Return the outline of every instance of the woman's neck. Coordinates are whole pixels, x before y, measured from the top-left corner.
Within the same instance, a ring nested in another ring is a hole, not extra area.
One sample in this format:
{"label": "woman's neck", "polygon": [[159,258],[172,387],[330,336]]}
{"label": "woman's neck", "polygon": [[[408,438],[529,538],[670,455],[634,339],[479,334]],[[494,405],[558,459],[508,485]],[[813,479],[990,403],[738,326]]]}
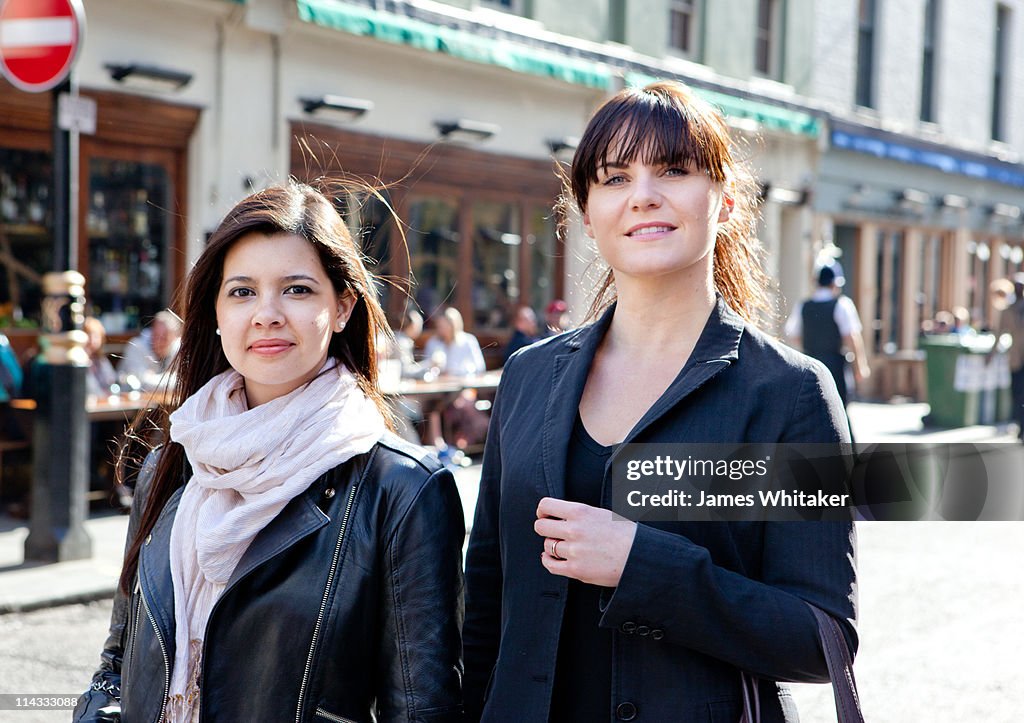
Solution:
{"label": "woman's neck", "polygon": [[635,350],[637,354],[647,355],[657,349],[669,351],[679,348],[692,348],[704,327],[716,303],[715,293],[710,283],[680,283],[678,277],[661,284],[646,282],[642,284],[616,281],[617,303],[614,317],[606,339],[623,351]]}

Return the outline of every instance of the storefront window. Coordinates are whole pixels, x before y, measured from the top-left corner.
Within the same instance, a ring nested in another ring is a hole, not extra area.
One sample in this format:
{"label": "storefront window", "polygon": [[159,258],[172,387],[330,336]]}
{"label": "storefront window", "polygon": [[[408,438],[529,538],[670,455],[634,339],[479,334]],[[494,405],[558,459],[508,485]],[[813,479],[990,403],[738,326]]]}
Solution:
{"label": "storefront window", "polygon": [[407,216],[408,222],[407,237],[414,287],[414,297],[424,316],[430,318],[441,306],[454,304],[454,294],[458,273],[458,252],[459,244],[457,203],[452,199],[433,197],[418,197],[409,202]]}
{"label": "storefront window", "polygon": [[539,313],[555,298],[555,290],[553,284],[556,277],[556,222],[553,211],[549,208],[533,208],[530,214],[531,229],[527,239],[531,269],[529,296],[525,301]]}
{"label": "storefront window", "polygon": [[397,276],[400,270],[393,267],[389,239],[394,223],[394,216],[389,195],[384,190],[379,196],[373,193],[349,194],[340,209],[346,219],[353,237],[367,260],[368,268],[377,280],[379,299],[383,308],[388,310],[390,299],[394,293],[403,294],[408,287],[404,279]]}
{"label": "storefront window", "polygon": [[921,283],[918,295],[920,317],[920,321],[934,318],[937,311],[941,310],[940,305],[940,300],[943,296],[941,282],[943,234],[938,232],[925,234],[921,248],[921,257],[920,261],[921,275]]}
{"label": "storefront window", "polygon": [[89,275],[87,292],[94,311],[109,333],[121,333],[137,328],[165,306],[168,293],[167,281],[171,276],[169,247],[170,235],[169,219],[173,212],[170,196],[170,185],[166,169],[161,165],[95,157],[89,160],[89,203],[86,212],[86,227],[89,243]]}
{"label": "storefront window", "polygon": [[967,243],[967,250],[969,257],[969,271],[970,275],[968,289],[969,310],[971,319],[983,324],[986,323],[987,291],[990,275],[991,248],[987,239],[975,239]]}
{"label": "storefront window", "polygon": [[510,316],[519,298],[519,257],[522,238],[519,229],[519,206],[515,204],[483,201],[473,203],[472,214],[474,231],[473,244],[474,254],[472,288],[473,312],[476,329],[495,329],[506,328],[510,323]]}
{"label": "storefront window", "polygon": [[52,269],[53,249],[52,226],[52,213],[49,195],[52,175],[50,153],[41,151],[0,148],[0,327],[17,326],[35,327],[38,323],[41,298],[41,275]]}
{"label": "storefront window", "polygon": [[891,354],[899,349],[901,334],[901,313],[900,294],[903,269],[903,232],[895,230],[880,230],[878,241],[878,255],[876,267],[876,317],[874,325],[875,352]]}

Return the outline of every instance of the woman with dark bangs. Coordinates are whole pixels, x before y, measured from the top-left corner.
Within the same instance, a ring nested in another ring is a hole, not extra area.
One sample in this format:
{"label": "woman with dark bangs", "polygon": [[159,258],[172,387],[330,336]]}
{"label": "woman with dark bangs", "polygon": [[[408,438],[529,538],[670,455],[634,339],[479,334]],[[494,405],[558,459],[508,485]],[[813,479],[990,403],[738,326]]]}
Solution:
{"label": "woman with dark bangs", "polygon": [[629,443],[840,443],[848,441],[847,421],[834,384],[824,366],[775,342],[755,327],[758,314],[770,310],[755,229],[757,208],[751,176],[733,156],[722,116],[680,84],[663,82],[621,92],[598,109],[585,131],[567,178],[567,189],[608,270],[584,326],[523,350],[509,359],[493,409],[479,497],[467,558],[467,615],[464,630],[466,708],[472,721],[738,721],[747,692],[762,721],[796,721],[796,709],[780,681],[824,681],[829,678],[810,603],[838,620],[851,651],[857,648],[853,522],[629,522],[611,513],[610,462],[618,445]]}

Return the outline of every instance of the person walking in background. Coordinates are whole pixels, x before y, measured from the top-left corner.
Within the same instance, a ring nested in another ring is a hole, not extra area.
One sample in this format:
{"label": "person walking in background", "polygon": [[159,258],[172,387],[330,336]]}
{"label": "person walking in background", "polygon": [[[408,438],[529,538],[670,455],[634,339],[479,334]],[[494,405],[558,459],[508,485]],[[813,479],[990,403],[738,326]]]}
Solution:
{"label": "person walking in background", "polygon": [[141,388],[148,391],[153,390],[161,385],[179,348],[182,329],[181,320],[168,309],[155,314],[152,323],[138,335],[127,343],[123,356],[118,366],[118,374],[128,387],[134,386],[131,377],[136,379]]}
{"label": "person walking in background", "polygon": [[166,446],[149,457],[139,479],[129,524],[129,542],[101,665],[74,712],[75,723],[105,720],[101,708],[117,705],[124,721],[358,721],[455,723],[461,719],[461,655],[463,514],[453,476],[422,450],[389,433],[389,411],[378,384],[376,339],[389,331],[373,278],[332,200],[309,186],[291,183],[257,192],[233,208],[212,235],[188,278],[181,302],[185,322],[180,353],[173,358]]}
{"label": "person walking in background", "polygon": [[822,362],[832,375],[844,406],[849,403],[846,375],[847,356],[844,352],[844,346],[852,355],[852,364],[855,381],[860,382],[871,376],[862,335],[862,326],[853,300],[840,292],[845,282],[841,267],[836,261],[820,267],[817,277],[817,288],[810,298],[797,304],[785,325],[785,335],[808,355]]}
{"label": "person walking in background", "polygon": [[838,621],[850,650],[856,650],[856,571],[853,522],[632,522],[612,514],[612,457],[617,445],[695,443],[819,443],[837,446],[848,439],[848,423],[834,384],[822,364],[770,339],[754,325],[759,312],[768,310],[767,278],[758,264],[756,187],[748,170],[732,157],[729,131],[720,113],[679,83],[663,82],[619,92],[596,111],[578,144],[563,197],[573,199],[608,271],[589,309],[588,325],[520,351],[505,366],[492,412],[466,566],[465,679],[467,720],[475,722],[739,721],[744,707],[744,674],[759,678],[751,695],[764,723],[798,720],[792,701],[776,681],[827,681],[827,664],[819,646],[813,605]]}
{"label": "person walking in background", "polygon": [[1009,336],[1011,343],[1008,353],[1009,357],[1010,378],[1013,409],[1012,417],[1018,428],[1018,438],[1024,442],[1024,274],[1018,273],[1012,278],[1013,290],[1012,302],[1000,312],[997,334],[997,340],[1004,334]]}

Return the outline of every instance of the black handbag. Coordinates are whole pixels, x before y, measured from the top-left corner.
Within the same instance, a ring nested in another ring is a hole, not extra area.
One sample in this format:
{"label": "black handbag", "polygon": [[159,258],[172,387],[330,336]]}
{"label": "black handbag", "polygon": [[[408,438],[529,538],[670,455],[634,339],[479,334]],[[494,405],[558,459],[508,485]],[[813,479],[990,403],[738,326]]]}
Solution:
{"label": "black handbag", "polygon": [[[808,603],[817,623],[819,639],[824,652],[835,698],[838,723],[864,723],[854,676],[850,651],[839,625],[836,620],[815,606]],[[741,677],[744,710],[739,723],[760,723],[760,702],[758,694],[756,677],[743,673]]]}

